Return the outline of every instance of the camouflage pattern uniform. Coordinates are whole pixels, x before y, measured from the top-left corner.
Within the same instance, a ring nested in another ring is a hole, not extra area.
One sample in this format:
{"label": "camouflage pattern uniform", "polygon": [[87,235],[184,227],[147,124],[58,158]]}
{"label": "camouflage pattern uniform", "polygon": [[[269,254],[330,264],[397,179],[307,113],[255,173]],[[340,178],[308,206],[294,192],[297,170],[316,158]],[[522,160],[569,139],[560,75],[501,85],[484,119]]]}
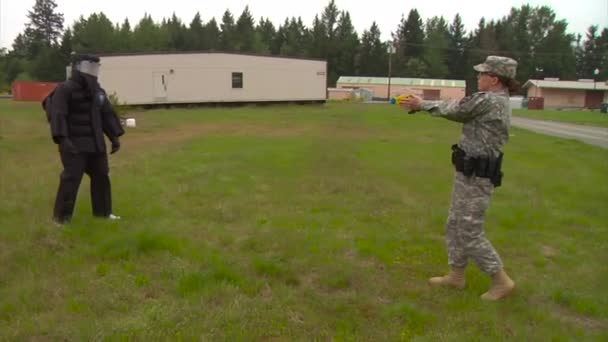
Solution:
{"label": "camouflage pattern uniform", "polygon": [[[465,268],[471,257],[485,274],[493,275],[503,267],[500,257],[486,237],[483,229],[484,219],[494,187],[490,179],[473,176],[467,177],[460,172],[456,172],[446,229],[446,241],[450,267]],[[462,136],[458,144],[461,149],[465,151],[467,156],[478,157],[497,157],[509,138],[511,110],[508,90],[494,92],[478,92],[459,101],[423,101],[421,109],[427,111],[432,115],[463,123]],[[475,66],[475,70],[482,72],[489,72],[514,79],[516,64],[515,60],[503,57],[490,56],[484,64]]]}

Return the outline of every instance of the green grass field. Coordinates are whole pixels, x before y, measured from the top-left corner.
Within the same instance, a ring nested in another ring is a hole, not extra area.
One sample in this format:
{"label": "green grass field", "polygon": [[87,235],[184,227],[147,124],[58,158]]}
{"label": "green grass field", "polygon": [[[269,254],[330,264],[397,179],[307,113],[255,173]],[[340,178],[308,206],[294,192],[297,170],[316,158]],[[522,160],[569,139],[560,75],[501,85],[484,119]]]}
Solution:
{"label": "green grass field", "polygon": [[514,115],[533,119],[546,120],[568,123],[601,127],[608,127],[608,114],[602,113],[598,110],[592,112],[590,111],[568,111],[546,110],[532,110],[523,109],[519,110],[513,110]]}
{"label": "green grass field", "polygon": [[51,143],[48,126],[38,104],[15,103],[7,100],[0,102],[0,340],[68,340],[343,341],[595,341],[608,339],[608,176],[608,151],[582,143],[539,135],[517,129],[506,149],[504,186],[495,191],[485,229],[518,286],[517,294],[503,303],[483,303],[479,298],[491,281],[474,267],[467,269],[468,285],[464,291],[431,290],[426,279],[448,269],[443,234],[449,203],[453,173],[450,163],[450,145],[459,139],[459,125],[425,115],[410,116],[395,106],[355,104],[162,110],[134,114],[139,128],[127,130],[122,150],[110,159],[115,211],[124,218],[118,223],[91,218],[88,178],[83,180],[73,224],[60,230],[52,225],[50,218],[60,170],[56,147]]}

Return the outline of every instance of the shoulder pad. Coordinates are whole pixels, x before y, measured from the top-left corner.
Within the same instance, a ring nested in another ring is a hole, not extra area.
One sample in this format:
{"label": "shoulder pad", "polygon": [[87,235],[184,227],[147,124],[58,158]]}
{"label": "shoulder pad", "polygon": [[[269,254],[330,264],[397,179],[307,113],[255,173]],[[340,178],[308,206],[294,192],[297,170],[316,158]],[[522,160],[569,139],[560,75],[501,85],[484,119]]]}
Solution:
{"label": "shoulder pad", "polygon": [[481,91],[483,92],[477,92],[472,94],[471,97],[473,98],[484,97],[489,95],[491,93],[485,92]]}
{"label": "shoulder pad", "polygon": [[476,94],[472,94],[474,95],[470,95],[463,98],[459,101],[459,105],[460,103],[461,105],[470,101],[476,96],[478,95]]}
{"label": "shoulder pad", "polygon": [[59,86],[62,86],[71,91],[72,90],[76,89],[79,85],[74,81],[70,79],[61,83]]}
{"label": "shoulder pad", "polygon": [[467,96],[463,98],[459,101],[459,104],[462,105],[472,101],[479,102],[485,101],[486,100],[489,93],[485,92],[477,92],[469,96]]}
{"label": "shoulder pad", "polygon": [[103,89],[100,89],[97,93],[98,100],[100,104],[102,104],[110,100],[107,97],[107,95]]}

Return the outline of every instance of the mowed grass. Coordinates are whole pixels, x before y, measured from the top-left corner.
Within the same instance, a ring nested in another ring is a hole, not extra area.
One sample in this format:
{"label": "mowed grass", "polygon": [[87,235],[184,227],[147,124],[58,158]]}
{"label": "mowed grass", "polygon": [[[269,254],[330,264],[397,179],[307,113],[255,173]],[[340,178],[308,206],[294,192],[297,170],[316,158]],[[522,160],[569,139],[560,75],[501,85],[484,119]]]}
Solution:
{"label": "mowed grass", "polygon": [[602,113],[598,110],[592,111],[571,111],[549,110],[534,110],[520,109],[512,111],[514,115],[532,119],[555,121],[560,122],[583,125],[602,127],[608,127],[608,114]]}
{"label": "mowed grass", "polygon": [[40,105],[0,101],[0,340],[82,340],[335,341],[499,341],[503,340],[556,341],[608,340],[608,209],[608,151],[576,142],[538,135],[517,128],[506,150],[504,185],[495,192],[487,218],[486,231],[518,285],[517,295],[502,303],[483,303],[478,297],[490,286],[490,279],[471,266],[467,271],[468,285],[464,291],[432,290],[425,284],[428,277],[443,273],[448,267],[443,235],[453,177],[449,146],[460,138],[460,126],[425,114],[411,116],[394,106],[354,104],[160,110],[134,114],[139,127],[127,131],[121,151],[110,159],[115,211],[124,218],[118,223],[91,218],[88,178],[82,182],[73,225],[59,230],[49,220],[61,168]]}

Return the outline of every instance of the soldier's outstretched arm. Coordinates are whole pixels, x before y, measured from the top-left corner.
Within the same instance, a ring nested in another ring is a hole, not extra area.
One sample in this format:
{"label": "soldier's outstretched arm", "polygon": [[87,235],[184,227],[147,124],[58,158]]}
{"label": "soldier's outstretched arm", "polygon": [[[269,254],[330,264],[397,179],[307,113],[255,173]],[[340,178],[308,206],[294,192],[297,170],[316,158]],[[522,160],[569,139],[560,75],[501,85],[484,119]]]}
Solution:
{"label": "soldier's outstretched arm", "polygon": [[486,93],[477,93],[459,100],[435,101],[422,101],[419,109],[422,110],[427,111],[433,116],[441,117],[458,122],[468,122],[477,116],[487,112],[489,105],[488,97]]}

